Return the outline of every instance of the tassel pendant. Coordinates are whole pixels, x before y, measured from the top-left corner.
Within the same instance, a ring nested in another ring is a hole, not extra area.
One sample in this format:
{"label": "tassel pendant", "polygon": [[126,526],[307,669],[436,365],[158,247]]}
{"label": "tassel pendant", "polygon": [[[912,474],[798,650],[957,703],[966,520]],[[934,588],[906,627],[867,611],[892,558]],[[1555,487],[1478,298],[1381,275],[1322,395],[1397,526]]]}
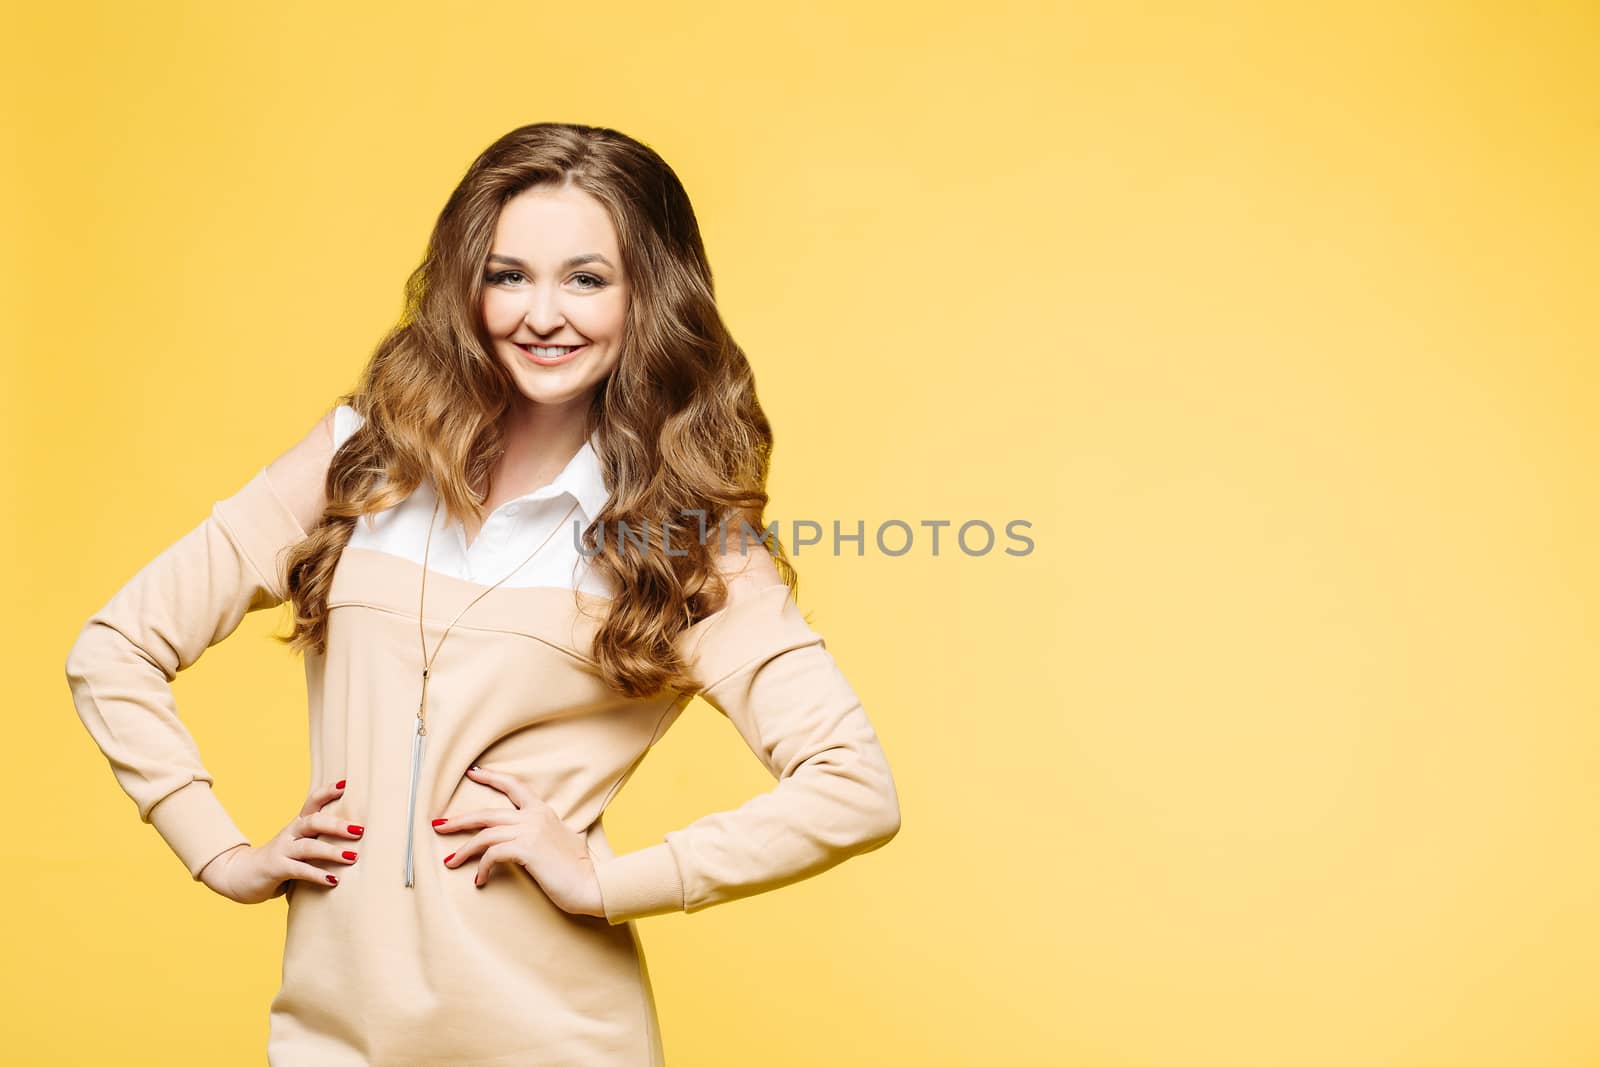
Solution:
{"label": "tassel pendant", "polygon": [[404,862],[404,886],[411,887],[414,882],[414,858],[415,812],[421,765],[424,757],[426,739],[425,718],[426,694],[429,671],[425,668],[423,672],[421,697],[418,708],[413,736],[408,802],[406,820],[407,829]]}

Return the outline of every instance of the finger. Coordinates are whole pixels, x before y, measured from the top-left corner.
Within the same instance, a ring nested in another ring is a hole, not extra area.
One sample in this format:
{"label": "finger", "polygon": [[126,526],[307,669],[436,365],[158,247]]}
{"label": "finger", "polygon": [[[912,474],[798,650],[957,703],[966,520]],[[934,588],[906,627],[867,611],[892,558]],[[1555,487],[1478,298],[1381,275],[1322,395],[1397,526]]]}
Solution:
{"label": "finger", "polygon": [[444,858],[444,866],[453,869],[459,867],[472,858],[486,852],[489,847],[516,837],[514,828],[490,828],[477,833],[457,850]]}
{"label": "finger", "polygon": [[504,862],[511,862],[509,842],[499,842],[485,850],[475,875],[474,885],[480,887],[487,883],[497,865]]}
{"label": "finger", "polygon": [[331,888],[338,885],[338,876],[325,871],[308,863],[297,860],[289,859],[289,868],[284,877],[299,881],[320,885],[324,888]]}
{"label": "finger", "polygon": [[290,857],[309,861],[314,860],[346,865],[355,863],[360,851],[346,847],[343,842],[329,842],[311,838],[297,838],[290,842],[286,851]]}
{"label": "finger", "polygon": [[435,819],[432,824],[437,831],[443,833],[451,833],[469,829],[477,829],[492,825],[503,825],[517,818],[518,814],[517,809],[481,809],[476,811]]}
{"label": "finger", "polygon": [[302,816],[296,820],[294,836],[307,838],[326,835],[355,840],[361,839],[364,834],[364,827],[349,823],[333,814],[325,811]]}
{"label": "finger", "polygon": [[478,765],[469,768],[467,773],[469,777],[499,790],[507,795],[519,809],[531,802],[532,797],[522,783],[513,777],[497,771],[490,771]]}
{"label": "finger", "polygon": [[299,814],[308,815],[320,810],[325,805],[343,794],[346,782],[343,778],[337,782],[325,785],[320,789],[309,795]]}

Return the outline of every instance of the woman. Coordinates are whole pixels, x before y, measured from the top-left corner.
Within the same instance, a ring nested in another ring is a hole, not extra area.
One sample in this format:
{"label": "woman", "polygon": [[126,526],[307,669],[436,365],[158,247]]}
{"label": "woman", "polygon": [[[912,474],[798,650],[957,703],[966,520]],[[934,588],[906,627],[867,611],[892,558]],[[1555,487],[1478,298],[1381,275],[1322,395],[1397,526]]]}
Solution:
{"label": "woman", "polygon": [[[269,1062],[276,1067],[427,1064],[661,1064],[652,991],[632,920],[671,911],[689,912],[792,883],[887,842],[900,826],[896,791],[878,739],[851,687],[792,599],[796,579],[780,545],[760,542],[771,437],[745,357],[720,320],[694,211],[674,172],[650,149],[611,129],[548,123],[517,128],[484,151],[449,198],[409,286],[406,313],[333,412],[131,580],[84,628],[66,663],[75,705],[121,784],[197,880],[241,903],[288,896],[283,984],[270,1009]],[[293,604],[292,646],[306,652],[313,786],[298,815],[266,844],[252,845],[221,806],[190,735],[175,715],[169,680],[258,608]],[[695,694],[726,715],[779,782],[736,810],[708,815],[640,850],[616,856],[600,823],[607,804]]]}

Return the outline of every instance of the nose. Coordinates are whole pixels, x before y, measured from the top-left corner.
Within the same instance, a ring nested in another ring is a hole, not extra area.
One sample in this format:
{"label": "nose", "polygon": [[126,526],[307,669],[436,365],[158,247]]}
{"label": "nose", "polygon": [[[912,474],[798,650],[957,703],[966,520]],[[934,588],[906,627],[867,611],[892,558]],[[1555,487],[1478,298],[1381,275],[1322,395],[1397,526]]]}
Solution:
{"label": "nose", "polygon": [[564,317],[560,309],[559,294],[544,286],[535,285],[530,287],[527,307],[525,311],[525,320],[532,331],[540,336],[546,336],[558,330],[564,323]]}

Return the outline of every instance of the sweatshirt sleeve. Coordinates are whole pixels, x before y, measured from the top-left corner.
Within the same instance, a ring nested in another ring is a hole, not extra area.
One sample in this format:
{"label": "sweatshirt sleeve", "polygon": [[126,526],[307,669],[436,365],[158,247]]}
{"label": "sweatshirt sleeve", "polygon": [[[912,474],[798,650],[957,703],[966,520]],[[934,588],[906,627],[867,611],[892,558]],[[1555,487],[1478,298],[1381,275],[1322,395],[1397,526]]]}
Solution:
{"label": "sweatshirt sleeve", "polygon": [[694,628],[685,655],[701,696],[731,721],[746,743],[777,780],[776,786],[733,810],[706,815],[683,828],[665,834],[663,842],[594,864],[608,923],[675,911],[691,912],[800,881],[887,843],[899,831],[900,817],[896,790],[882,747],[860,701],[821,638],[805,621],[786,585],[773,585],[750,592]]}
{"label": "sweatshirt sleeve", "polygon": [[120,786],[135,801],[141,821],[152,824],[196,880],[208,861],[236,845],[249,843],[215,795],[193,738],[176,714],[171,681],[206,650],[234,632],[248,612],[275,606],[287,599],[278,570],[280,553],[305,535],[294,515],[273,488],[263,467],[235,494],[214,504],[207,518],[146,565],[86,622],[68,653],[65,669],[77,713],[107,759]]}

